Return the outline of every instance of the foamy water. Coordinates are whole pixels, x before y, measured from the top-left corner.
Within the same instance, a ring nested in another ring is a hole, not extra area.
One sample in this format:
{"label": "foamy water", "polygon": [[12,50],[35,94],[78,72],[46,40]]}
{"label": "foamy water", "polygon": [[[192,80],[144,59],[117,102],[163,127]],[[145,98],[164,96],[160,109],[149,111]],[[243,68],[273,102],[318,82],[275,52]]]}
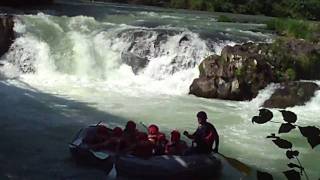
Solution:
{"label": "foamy water", "polygon": [[[94,109],[126,119],[130,119],[147,124],[158,123],[163,131],[168,132],[172,129],[195,131],[196,126],[195,113],[201,110],[206,111],[221,136],[221,152],[227,155],[238,159],[250,165],[272,173],[278,174],[279,178],[285,178],[277,173],[286,170],[287,161],[284,153],[264,137],[277,130],[278,124],[255,125],[251,124],[251,117],[258,114],[258,110],[263,103],[268,98],[278,85],[272,84],[260,92],[256,98],[249,102],[238,102],[199,98],[188,95],[189,87],[193,79],[199,75],[198,66],[205,57],[212,54],[220,54],[224,46],[256,40],[261,37],[260,41],[266,41],[270,35],[248,31],[247,28],[231,30],[239,27],[227,27],[216,34],[205,38],[202,33],[185,26],[179,27],[170,27],[170,24],[152,27],[136,25],[144,17],[147,22],[149,18],[157,18],[174,21],[185,18],[179,14],[167,15],[142,11],[128,17],[120,14],[112,18],[118,18],[119,22],[111,21],[111,14],[101,19],[83,15],[71,17],[63,16],[55,16],[42,13],[34,15],[19,15],[15,21],[15,30],[18,36],[8,53],[1,58],[6,62],[0,71],[1,75],[11,79],[3,81],[10,85],[24,89],[41,91],[55,96],[80,102],[84,102]],[[320,92],[304,106],[288,108],[297,113],[299,120],[298,124],[319,125],[320,97]],[[320,170],[314,163],[311,157],[319,157],[319,151],[310,150],[305,144],[305,140],[296,134],[295,140],[302,155],[302,161],[308,169],[312,178],[319,175]],[[148,65],[135,74],[130,66],[123,63],[121,57],[122,52],[129,52],[149,60]],[[281,118],[281,114],[274,109],[275,118]],[[54,108],[63,109],[68,110],[68,104]],[[68,117],[74,118],[78,117],[69,111]],[[16,105],[23,108],[24,104],[17,101]],[[105,118],[104,122],[114,126],[109,120]],[[125,18],[131,18],[132,24],[125,24],[130,21]],[[231,36],[239,39],[227,39]],[[82,123],[87,120],[79,118]],[[215,31],[220,31],[220,25]],[[115,125],[124,125],[123,122]],[[187,37],[185,41],[180,40]]]}

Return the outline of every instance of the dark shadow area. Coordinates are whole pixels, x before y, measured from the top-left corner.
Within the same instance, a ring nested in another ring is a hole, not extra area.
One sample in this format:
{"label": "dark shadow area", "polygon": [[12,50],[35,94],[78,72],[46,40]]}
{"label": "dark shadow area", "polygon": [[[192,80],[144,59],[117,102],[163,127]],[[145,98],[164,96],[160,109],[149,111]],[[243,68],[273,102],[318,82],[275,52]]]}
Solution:
{"label": "dark shadow area", "polygon": [[13,86],[4,81],[0,81],[0,172],[0,179],[101,179],[106,178],[106,173],[98,170],[79,167],[71,160],[71,156],[68,149],[68,144],[79,129],[102,120],[107,123],[113,126],[125,124],[126,120],[96,109],[92,107],[87,103],[66,99],[49,94],[43,93],[29,87],[25,89]]}

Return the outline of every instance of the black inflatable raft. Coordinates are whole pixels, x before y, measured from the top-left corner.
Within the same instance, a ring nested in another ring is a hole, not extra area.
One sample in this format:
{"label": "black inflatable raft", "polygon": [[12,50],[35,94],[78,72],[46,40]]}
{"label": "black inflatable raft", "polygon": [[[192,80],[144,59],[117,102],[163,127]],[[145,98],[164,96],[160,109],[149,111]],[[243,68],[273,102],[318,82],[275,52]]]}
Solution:
{"label": "black inflatable raft", "polygon": [[121,177],[125,177],[131,179],[180,179],[180,178],[189,180],[194,179],[214,179],[219,177],[222,168],[221,161],[212,155],[201,155],[179,156],[168,155],[156,156],[146,159],[144,159],[129,155],[124,156],[117,157],[116,165],[117,175]]}
{"label": "black inflatable raft", "polygon": [[115,164],[117,177],[128,179],[150,179],[155,180],[159,179],[174,180],[178,179],[191,180],[218,179],[222,169],[222,162],[212,154],[204,155],[177,156],[171,155],[154,156],[147,159],[140,158],[132,155],[119,155],[106,151],[97,152],[90,149],[88,147],[83,141],[86,136],[90,136],[96,132],[97,126],[90,126],[79,131],[79,132],[69,146],[70,151],[74,159],[79,163],[100,168],[109,173]]}

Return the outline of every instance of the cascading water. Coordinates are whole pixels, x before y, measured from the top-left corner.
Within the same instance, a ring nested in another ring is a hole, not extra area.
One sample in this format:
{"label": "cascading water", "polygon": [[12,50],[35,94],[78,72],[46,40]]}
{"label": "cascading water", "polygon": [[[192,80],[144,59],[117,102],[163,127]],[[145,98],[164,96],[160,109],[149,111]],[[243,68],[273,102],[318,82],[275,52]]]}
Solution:
{"label": "cascading water", "polygon": [[[21,100],[4,87],[0,92],[7,95],[10,103],[5,114],[15,113],[10,107],[20,108],[31,115],[46,111],[45,118],[52,120],[46,123],[60,123],[70,120],[87,124],[101,120],[101,115],[96,113],[92,109],[126,119],[130,119],[147,123],[157,123],[165,133],[173,129],[193,131],[196,126],[195,113],[200,110],[206,111],[221,135],[221,151],[250,165],[276,174],[281,171],[286,170],[286,157],[264,137],[278,128],[273,124],[261,126],[251,124],[251,118],[258,113],[259,106],[269,97],[277,85],[271,85],[261,91],[258,97],[250,102],[237,102],[198,98],[187,95],[192,80],[198,76],[198,64],[207,56],[213,54],[220,54],[223,46],[250,41],[267,41],[272,37],[268,34],[252,31],[262,26],[258,24],[219,23],[209,14],[176,12],[157,10],[147,12],[136,7],[129,8],[125,6],[93,4],[95,11],[101,13],[96,18],[91,14],[91,6],[79,7],[74,8],[83,10],[75,16],[51,15],[44,13],[39,13],[35,15],[18,15],[15,20],[15,30],[17,37],[10,49],[1,59],[4,65],[0,69],[0,74],[8,79],[4,83],[27,90],[43,92],[69,100],[87,103],[89,107],[73,106],[71,102],[52,104],[50,100],[55,102],[54,98],[41,97],[55,113],[62,111],[65,115],[62,119],[56,120],[56,115],[50,111],[33,109],[33,100]],[[302,124],[316,125],[319,118],[319,93],[305,106],[289,108],[298,114],[299,120]],[[315,178],[320,170],[314,167],[313,156],[318,156],[319,152],[309,152],[309,148],[301,145],[304,139],[298,139],[300,152],[306,154],[301,158],[306,167],[310,167],[310,176]],[[103,120],[111,126],[123,126],[125,122],[115,121],[110,117]],[[20,113],[13,115],[17,119],[31,119],[33,118]],[[275,112],[276,118],[281,118],[280,114]],[[90,13],[80,15],[86,10]],[[224,180],[232,177],[225,175]],[[279,178],[284,177],[278,174]]]}
{"label": "cascading water", "polygon": [[[99,23],[93,18],[81,16],[71,18],[61,17],[55,17],[42,14],[35,15],[21,16],[16,20],[15,29],[19,36],[8,53],[5,58],[9,66],[16,66],[16,72],[25,73],[33,73],[39,77],[43,77],[53,73],[56,75],[68,75],[76,77],[104,81],[113,84],[118,82],[123,85],[127,78],[143,87],[147,84],[175,79],[175,85],[183,84],[188,85],[192,79],[196,74],[190,70],[194,69],[201,59],[210,53],[204,41],[199,38],[198,35],[187,30],[175,31],[168,28],[142,28],[106,23]],[[127,54],[127,58],[145,62],[133,62],[132,66],[139,66],[139,63],[148,63],[146,67],[142,69],[135,75],[122,59],[123,54]],[[182,86],[184,94],[188,88]],[[125,75],[125,79],[118,78]]]}

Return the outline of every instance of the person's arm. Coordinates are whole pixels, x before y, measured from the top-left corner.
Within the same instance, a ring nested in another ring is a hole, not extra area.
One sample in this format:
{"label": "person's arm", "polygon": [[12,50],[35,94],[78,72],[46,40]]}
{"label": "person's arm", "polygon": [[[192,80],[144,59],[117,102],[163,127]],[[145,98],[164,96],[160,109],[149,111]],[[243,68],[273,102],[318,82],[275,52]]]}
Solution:
{"label": "person's arm", "polygon": [[186,131],[184,131],[183,134],[190,139],[194,139],[195,138],[195,134],[196,133],[190,134]]}
{"label": "person's arm", "polygon": [[219,147],[219,136],[215,128],[214,129],[214,136],[215,134],[214,138],[215,136],[214,142],[215,140],[215,148],[212,150],[217,153],[218,153]]}

